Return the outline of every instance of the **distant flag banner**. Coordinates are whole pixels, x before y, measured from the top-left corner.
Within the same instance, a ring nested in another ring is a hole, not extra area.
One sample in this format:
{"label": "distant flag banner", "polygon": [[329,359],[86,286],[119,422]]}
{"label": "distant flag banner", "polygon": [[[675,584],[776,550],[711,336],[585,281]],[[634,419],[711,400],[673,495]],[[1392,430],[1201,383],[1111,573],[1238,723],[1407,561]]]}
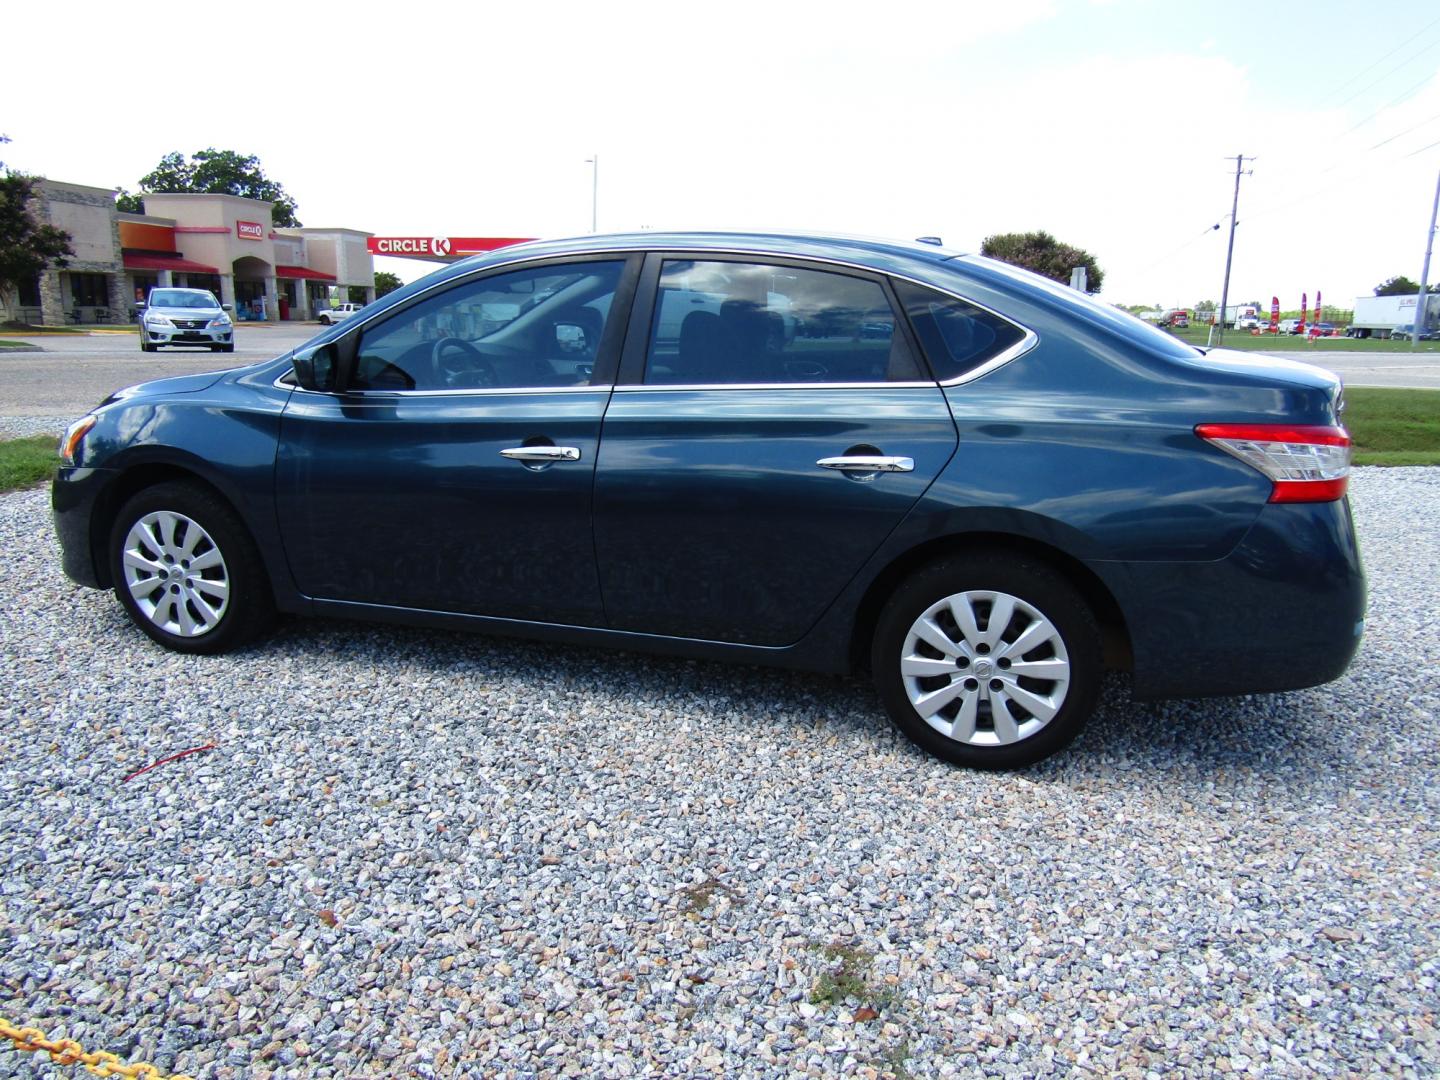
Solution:
{"label": "distant flag banner", "polygon": [[1269,328],[1270,332],[1274,333],[1278,331],[1279,314],[1280,310],[1278,296],[1272,296],[1271,313]]}
{"label": "distant flag banner", "polygon": [[1302,302],[1300,310],[1300,321],[1297,330],[1300,335],[1304,335],[1306,328],[1306,320],[1308,304],[1308,293],[1302,293]]}
{"label": "distant flag banner", "polygon": [[1315,300],[1313,324],[1317,327],[1322,320],[1322,312],[1321,293],[1317,290],[1316,300]]}

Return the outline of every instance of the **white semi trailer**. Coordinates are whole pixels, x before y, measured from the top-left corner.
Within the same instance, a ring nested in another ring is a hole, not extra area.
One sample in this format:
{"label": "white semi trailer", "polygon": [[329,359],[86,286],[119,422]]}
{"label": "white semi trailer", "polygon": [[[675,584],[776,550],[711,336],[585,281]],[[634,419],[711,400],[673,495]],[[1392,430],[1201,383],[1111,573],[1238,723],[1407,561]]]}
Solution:
{"label": "white semi trailer", "polygon": [[1418,322],[1423,331],[1435,331],[1440,325],[1440,296],[1429,292],[1426,297],[1425,318],[1416,320],[1417,296],[1413,294],[1390,296],[1368,296],[1356,298],[1353,318],[1346,336],[1357,338],[1375,337],[1390,338],[1399,327],[1410,327]]}

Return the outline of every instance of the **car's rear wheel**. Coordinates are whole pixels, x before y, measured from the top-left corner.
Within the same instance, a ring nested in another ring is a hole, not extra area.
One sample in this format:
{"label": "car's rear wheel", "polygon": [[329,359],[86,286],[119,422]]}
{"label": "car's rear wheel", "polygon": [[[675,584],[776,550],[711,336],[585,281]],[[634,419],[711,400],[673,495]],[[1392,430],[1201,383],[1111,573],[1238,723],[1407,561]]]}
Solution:
{"label": "car's rear wheel", "polygon": [[1093,709],[1098,690],[1101,664],[1100,634],[1094,618],[1081,596],[1063,576],[1044,564],[983,553],[932,564],[903,581],[881,612],[873,639],[872,664],[877,688],[895,725],[919,746],[948,761],[977,768],[1015,768],[1032,764],[1060,750],[1078,734]]}
{"label": "car's rear wheel", "polygon": [[114,592],[131,618],[148,636],[168,648],[187,653],[220,653],[251,641],[269,625],[274,615],[273,599],[260,555],[240,518],[218,495],[197,483],[178,481],[160,484],[137,493],[123,505],[112,526],[108,547]]}

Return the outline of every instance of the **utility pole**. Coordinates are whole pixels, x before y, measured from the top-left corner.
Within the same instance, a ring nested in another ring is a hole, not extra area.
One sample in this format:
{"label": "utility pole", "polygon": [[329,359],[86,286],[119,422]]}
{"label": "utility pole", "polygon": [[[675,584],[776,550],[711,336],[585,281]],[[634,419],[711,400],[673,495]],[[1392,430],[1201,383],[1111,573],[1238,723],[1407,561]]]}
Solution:
{"label": "utility pole", "polygon": [[1223,343],[1224,323],[1228,301],[1228,290],[1231,272],[1234,239],[1238,206],[1238,195],[1243,164],[1247,160],[1254,161],[1253,157],[1247,158],[1242,154],[1237,154],[1235,158],[1236,163],[1235,184],[1224,277],[1222,288],[1222,297],[1217,321],[1213,328],[1213,339],[1216,345]]}
{"label": "utility pole", "polygon": [[1419,337],[1426,324],[1426,297],[1428,276],[1438,213],[1440,213],[1440,174],[1437,174],[1436,194],[1430,222],[1417,302],[1416,314],[1413,321],[1411,343],[1412,350],[1418,347]]}
{"label": "utility pole", "polygon": [[585,162],[592,164],[592,225],[591,230],[592,234],[598,232],[598,152]]}

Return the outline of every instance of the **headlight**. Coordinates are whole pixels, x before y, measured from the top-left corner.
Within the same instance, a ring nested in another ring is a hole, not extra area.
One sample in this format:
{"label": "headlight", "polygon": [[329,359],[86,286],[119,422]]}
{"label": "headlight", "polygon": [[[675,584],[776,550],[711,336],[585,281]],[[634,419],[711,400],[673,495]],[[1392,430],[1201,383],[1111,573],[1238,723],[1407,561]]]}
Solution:
{"label": "headlight", "polygon": [[209,321],[206,328],[215,329],[224,329],[231,326],[231,321],[228,315],[222,315]]}
{"label": "headlight", "polygon": [[147,324],[157,326],[173,326],[172,320],[163,314],[157,313],[147,312],[143,319]]}
{"label": "headlight", "polygon": [[98,419],[92,414],[88,414],[70,425],[61,439],[58,449],[58,453],[61,460],[65,465],[70,466],[75,464],[84,437],[93,427]]}

